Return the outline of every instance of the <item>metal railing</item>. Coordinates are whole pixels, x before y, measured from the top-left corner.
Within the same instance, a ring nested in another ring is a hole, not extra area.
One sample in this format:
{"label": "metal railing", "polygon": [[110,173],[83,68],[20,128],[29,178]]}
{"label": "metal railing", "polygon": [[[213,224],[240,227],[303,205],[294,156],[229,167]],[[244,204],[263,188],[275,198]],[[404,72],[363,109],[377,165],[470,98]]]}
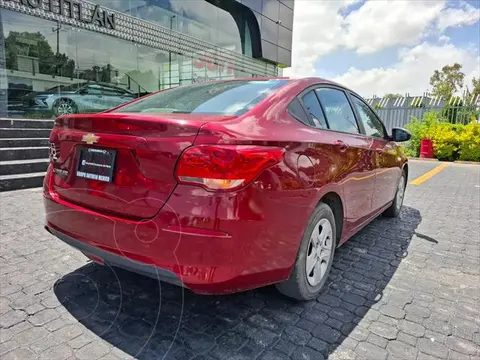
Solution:
{"label": "metal railing", "polygon": [[437,111],[441,114],[440,118],[448,122],[458,124],[466,124],[475,121],[480,121],[480,95],[473,96],[465,91],[461,96],[454,96],[449,99],[441,96],[435,96],[425,93],[421,96],[411,96],[408,94],[401,96],[382,97],[384,98],[375,97],[367,99],[367,103],[375,109],[389,131],[394,127],[404,127],[407,123],[411,122],[413,117],[421,119],[426,112],[431,111]]}

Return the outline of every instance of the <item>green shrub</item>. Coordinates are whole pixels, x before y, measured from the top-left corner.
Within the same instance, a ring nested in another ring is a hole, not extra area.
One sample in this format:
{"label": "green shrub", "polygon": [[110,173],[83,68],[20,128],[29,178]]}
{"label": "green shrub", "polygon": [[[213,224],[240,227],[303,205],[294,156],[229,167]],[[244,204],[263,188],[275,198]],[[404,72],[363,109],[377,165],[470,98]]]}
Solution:
{"label": "green shrub", "polygon": [[444,123],[440,122],[433,125],[430,129],[430,136],[433,142],[434,154],[437,159],[441,160],[452,161],[456,159],[458,150],[459,140],[459,133],[454,127],[451,123]]}
{"label": "green shrub", "polygon": [[406,146],[405,153],[409,156],[418,156],[420,151],[421,139],[431,139],[433,143],[435,157],[441,160],[453,161],[456,160],[480,161],[480,124],[473,121],[465,125],[460,123],[454,124],[447,121],[440,113],[431,111],[424,114],[422,120],[415,118],[405,127],[412,133],[412,138]]}
{"label": "green shrub", "polygon": [[409,157],[419,157],[419,147],[416,147],[411,144],[412,143],[407,143],[406,145],[405,143],[404,149],[405,155]]}
{"label": "green shrub", "polygon": [[420,149],[422,136],[422,125],[421,121],[414,117],[411,122],[406,125],[405,128],[410,131],[412,136],[410,140],[405,144],[405,152],[407,156],[418,157]]}
{"label": "green shrub", "polygon": [[475,161],[480,162],[480,124],[473,122],[464,126],[462,132],[459,137],[459,160],[470,161]]}
{"label": "green shrub", "polygon": [[405,146],[405,152],[408,156],[417,157],[419,156],[420,148],[422,139],[431,139],[430,131],[434,124],[438,123],[438,118],[439,116],[437,112],[430,111],[424,114],[422,120],[412,116],[412,121],[405,126],[407,130],[409,130],[412,135],[411,139]]}

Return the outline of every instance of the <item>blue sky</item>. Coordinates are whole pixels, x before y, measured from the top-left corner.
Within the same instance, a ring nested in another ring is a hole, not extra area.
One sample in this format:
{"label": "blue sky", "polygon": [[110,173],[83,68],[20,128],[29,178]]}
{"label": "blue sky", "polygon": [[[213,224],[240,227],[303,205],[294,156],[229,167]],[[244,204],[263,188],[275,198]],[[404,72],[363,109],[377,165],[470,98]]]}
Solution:
{"label": "blue sky", "polygon": [[371,0],[321,1],[297,0],[295,10],[293,56],[293,66],[284,73],[291,76],[319,76],[343,82],[348,81],[347,85],[368,96],[385,92],[423,92],[429,88],[429,78],[433,71],[451,63],[460,62],[466,75],[466,82],[470,83],[472,77],[480,76],[479,50],[480,46],[480,1],[465,1],[399,0],[388,2],[380,0]]}
{"label": "blue sky", "polygon": [[[399,49],[403,46],[393,46],[372,54],[358,54],[353,50],[343,49],[319,59],[315,65],[316,69],[320,72],[319,76],[325,75],[331,77],[339,76],[348,70],[353,64],[357,69],[364,70],[374,67],[385,67],[392,66],[397,60]],[[447,28],[443,34],[449,38],[451,43],[458,47],[464,47],[475,46],[479,49],[479,22],[475,24],[456,28]],[[426,37],[426,40],[432,43],[441,43],[439,36],[432,36]]]}

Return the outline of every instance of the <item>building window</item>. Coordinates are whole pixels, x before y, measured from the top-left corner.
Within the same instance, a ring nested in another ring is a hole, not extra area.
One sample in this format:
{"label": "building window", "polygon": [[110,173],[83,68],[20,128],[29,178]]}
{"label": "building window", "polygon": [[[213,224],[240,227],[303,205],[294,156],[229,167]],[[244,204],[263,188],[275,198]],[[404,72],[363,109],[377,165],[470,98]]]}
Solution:
{"label": "building window", "polygon": [[206,1],[192,0],[169,0],[129,1],[107,0],[96,0],[95,2],[102,6],[128,14],[138,18],[154,22],[162,26],[188,35],[226,49],[242,53],[241,35],[236,22],[229,12]]}
{"label": "building window", "polygon": [[252,41],[250,29],[247,22],[244,22],[244,38],[242,42],[243,47],[243,51],[244,55],[252,57]]}
{"label": "building window", "polygon": [[[0,96],[0,110],[9,116],[51,118],[60,114],[60,104],[68,102],[75,113],[93,113],[100,112],[142,95],[171,87],[216,79],[230,79],[238,77],[264,76],[268,73],[253,74],[236,69],[235,63],[214,61],[201,53],[185,55],[142,45],[108,35],[0,8],[2,20],[0,31],[3,31],[5,74],[0,74],[4,101]],[[186,2],[172,1],[172,9],[176,9],[176,15],[167,22],[171,27],[192,31],[191,26],[204,26],[204,31],[193,35],[203,34],[224,48],[240,52],[251,47],[248,43],[242,45],[238,26],[229,13],[205,2],[208,6],[201,7],[196,15]],[[123,5],[122,11],[151,20],[144,7],[132,8],[136,1],[121,1],[99,0],[100,5],[113,7]],[[159,5],[163,1],[153,0],[145,7],[165,11]],[[97,94],[87,91],[95,85],[110,89]],[[209,13],[211,5],[218,10]],[[249,39],[247,27],[245,37]],[[207,24],[208,15],[212,22]]]}

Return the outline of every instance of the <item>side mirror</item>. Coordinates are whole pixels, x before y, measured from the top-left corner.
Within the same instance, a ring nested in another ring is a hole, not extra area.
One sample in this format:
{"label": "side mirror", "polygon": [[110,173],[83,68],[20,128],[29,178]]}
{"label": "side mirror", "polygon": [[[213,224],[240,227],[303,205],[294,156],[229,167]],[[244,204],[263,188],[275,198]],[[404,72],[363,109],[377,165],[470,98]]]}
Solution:
{"label": "side mirror", "polygon": [[411,139],[411,133],[405,129],[403,128],[394,128],[396,127],[392,128],[392,140],[396,142],[403,142],[407,141]]}

